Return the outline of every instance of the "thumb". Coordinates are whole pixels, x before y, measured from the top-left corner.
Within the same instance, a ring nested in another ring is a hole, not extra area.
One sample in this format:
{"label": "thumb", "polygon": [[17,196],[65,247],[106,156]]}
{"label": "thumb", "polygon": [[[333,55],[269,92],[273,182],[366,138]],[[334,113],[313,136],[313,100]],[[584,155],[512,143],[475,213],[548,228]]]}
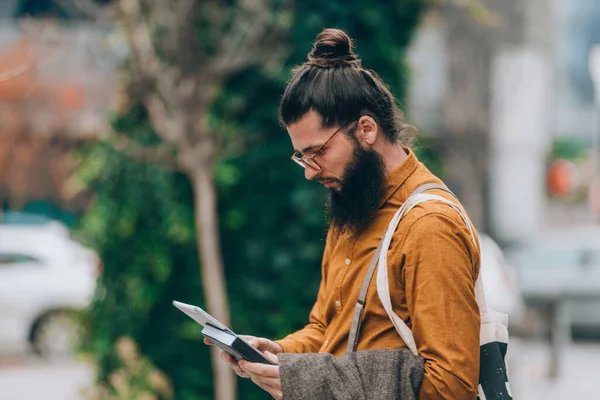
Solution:
{"label": "thumb", "polygon": [[278,365],[279,363],[278,357],[270,352],[269,351],[265,351],[264,353],[267,357],[268,359],[272,361],[276,364]]}
{"label": "thumb", "polygon": [[258,338],[253,336],[247,335],[239,335],[239,337],[240,337],[249,344],[254,347],[257,347],[259,343],[259,342]]}

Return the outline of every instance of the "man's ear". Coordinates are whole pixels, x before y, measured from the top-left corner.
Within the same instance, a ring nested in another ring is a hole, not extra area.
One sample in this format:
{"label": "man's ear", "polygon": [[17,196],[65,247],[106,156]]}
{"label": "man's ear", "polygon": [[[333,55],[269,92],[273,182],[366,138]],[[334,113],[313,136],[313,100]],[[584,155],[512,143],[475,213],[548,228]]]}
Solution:
{"label": "man's ear", "polygon": [[355,132],[355,136],[361,146],[368,148],[372,147],[376,140],[379,133],[379,128],[375,120],[370,116],[366,115],[361,117],[358,121],[357,127]]}

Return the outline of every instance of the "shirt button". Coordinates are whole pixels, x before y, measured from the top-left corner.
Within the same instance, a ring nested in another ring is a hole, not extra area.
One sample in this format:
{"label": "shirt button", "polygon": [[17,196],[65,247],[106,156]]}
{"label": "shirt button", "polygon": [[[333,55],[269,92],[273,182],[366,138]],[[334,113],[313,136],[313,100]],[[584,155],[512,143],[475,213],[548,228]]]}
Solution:
{"label": "shirt button", "polygon": [[327,339],[324,343],[324,346],[327,346],[328,345],[328,341]]}
{"label": "shirt button", "polygon": [[336,307],[340,307],[341,306],[341,302],[339,300],[335,302]]}
{"label": "shirt button", "polygon": [[349,265],[351,261],[350,259],[346,259],[345,262],[346,265]]}

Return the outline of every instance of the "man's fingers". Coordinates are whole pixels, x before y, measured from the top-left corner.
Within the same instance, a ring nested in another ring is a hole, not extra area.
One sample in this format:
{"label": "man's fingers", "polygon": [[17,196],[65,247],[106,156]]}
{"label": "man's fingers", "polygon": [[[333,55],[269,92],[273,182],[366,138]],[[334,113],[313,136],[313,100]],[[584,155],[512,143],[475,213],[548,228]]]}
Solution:
{"label": "man's fingers", "polygon": [[225,352],[222,352],[221,355],[222,360],[230,364],[231,364],[232,368],[237,375],[243,378],[250,378],[250,375],[241,369],[237,362],[232,356]]}
{"label": "man's fingers", "polygon": [[211,342],[208,338],[204,338],[203,340],[204,344],[209,345],[213,345],[212,340]]}
{"label": "man's fingers", "polygon": [[279,370],[279,366],[274,365],[270,365],[259,363],[253,363],[243,360],[239,361],[239,366],[247,373],[259,375],[267,377],[280,378]]}
{"label": "man's fingers", "polygon": [[221,355],[221,359],[224,361],[229,363],[233,363],[234,360],[233,359],[228,353],[224,352],[222,352]]}
{"label": "man's fingers", "polygon": [[252,346],[258,348],[260,342],[259,338],[253,336],[247,335],[239,335],[242,339]]}
{"label": "man's fingers", "polygon": [[249,374],[250,378],[254,381],[258,381],[262,384],[260,385],[265,385],[271,387],[271,388],[275,388],[280,385],[280,380],[277,378],[273,378],[267,377],[251,374]]}
{"label": "man's fingers", "polygon": [[250,378],[251,376],[247,373],[243,371],[240,367],[234,364],[232,364],[232,367],[235,373],[239,376],[243,378]]}
{"label": "man's fingers", "polygon": [[272,353],[268,351],[265,351],[264,353],[267,357],[270,360],[276,364],[279,364],[278,357]]}
{"label": "man's fingers", "polygon": [[222,360],[233,365],[238,366],[238,361],[235,360],[233,356],[232,356],[226,352],[222,351],[221,356]]}

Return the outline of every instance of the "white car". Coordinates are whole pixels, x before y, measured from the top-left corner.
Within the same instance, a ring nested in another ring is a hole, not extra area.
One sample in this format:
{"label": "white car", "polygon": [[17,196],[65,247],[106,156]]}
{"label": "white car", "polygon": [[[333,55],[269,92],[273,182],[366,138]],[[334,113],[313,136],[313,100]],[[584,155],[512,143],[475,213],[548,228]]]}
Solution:
{"label": "white car", "polygon": [[55,222],[41,225],[0,225],[0,352],[18,352],[27,351],[30,346],[37,353],[44,357],[57,357],[71,354],[78,334],[77,325],[71,314],[73,310],[79,310],[89,305],[94,295],[97,277],[101,272],[102,264],[94,252],[71,239],[68,230],[64,225]]}

